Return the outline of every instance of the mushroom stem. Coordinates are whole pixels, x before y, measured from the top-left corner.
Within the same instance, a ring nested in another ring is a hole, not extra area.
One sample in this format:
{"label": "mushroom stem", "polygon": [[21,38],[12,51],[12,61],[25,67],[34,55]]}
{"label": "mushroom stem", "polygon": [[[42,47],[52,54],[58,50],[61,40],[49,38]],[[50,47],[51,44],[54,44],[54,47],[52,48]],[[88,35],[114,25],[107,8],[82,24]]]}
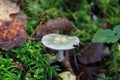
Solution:
{"label": "mushroom stem", "polygon": [[61,62],[65,59],[64,56],[63,50],[59,50],[57,56],[57,61]]}
{"label": "mushroom stem", "polygon": [[71,66],[69,59],[69,51],[65,51],[65,58],[61,63],[61,65],[65,68],[67,69],[65,70],[71,71],[69,72],[74,73]]}

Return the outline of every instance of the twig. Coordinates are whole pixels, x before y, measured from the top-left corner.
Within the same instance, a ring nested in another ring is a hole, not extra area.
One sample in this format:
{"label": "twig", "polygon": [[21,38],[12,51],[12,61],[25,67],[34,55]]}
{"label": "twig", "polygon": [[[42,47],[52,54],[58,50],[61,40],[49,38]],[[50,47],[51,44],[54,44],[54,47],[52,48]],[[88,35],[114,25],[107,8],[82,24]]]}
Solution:
{"label": "twig", "polygon": [[80,80],[81,75],[82,77],[83,72],[82,72],[78,75],[77,80]]}
{"label": "twig", "polygon": [[30,38],[38,31],[43,23],[43,22],[43,21],[39,23],[41,24],[39,24],[31,35]]}
{"label": "twig", "polygon": [[[74,62],[77,69],[78,69],[78,65],[76,55],[74,54]],[[74,52],[73,53],[75,53],[75,50],[73,50]]]}

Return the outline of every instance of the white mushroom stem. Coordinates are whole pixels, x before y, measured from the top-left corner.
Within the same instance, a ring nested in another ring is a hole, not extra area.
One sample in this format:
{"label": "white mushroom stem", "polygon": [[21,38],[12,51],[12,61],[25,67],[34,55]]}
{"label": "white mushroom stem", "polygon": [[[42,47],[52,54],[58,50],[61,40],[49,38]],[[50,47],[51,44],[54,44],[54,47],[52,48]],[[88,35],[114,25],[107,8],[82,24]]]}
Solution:
{"label": "white mushroom stem", "polygon": [[63,50],[59,50],[57,56],[57,61],[61,62],[65,59],[64,55],[64,51]]}

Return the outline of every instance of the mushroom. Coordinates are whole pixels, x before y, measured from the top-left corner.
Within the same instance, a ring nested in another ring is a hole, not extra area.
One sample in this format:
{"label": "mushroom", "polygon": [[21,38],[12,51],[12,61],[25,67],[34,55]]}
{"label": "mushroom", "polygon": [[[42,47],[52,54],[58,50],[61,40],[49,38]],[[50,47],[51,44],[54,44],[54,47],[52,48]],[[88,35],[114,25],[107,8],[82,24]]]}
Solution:
{"label": "mushroom", "polygon": [[[58,50],[57,57],[56,56],[57,61],[62,62],[64,61],[65,62],[64,65],[66,62],[67,65],[66,66],[70,68],[71,66],[69,60],[69,58],[67,57],[69,57],[67,53],[64,58],[64,51],[70,50],[75,48],[74,45],[79,45],[79,38],[75,36],[59,35],[61,34],[50,33],[52,34],[48,34],[44,36],[43,37],[41,41],[42,41],[43,45],[49,48],[54,50]],[[70,70],[72,72],[73,72],[71,68]]]}

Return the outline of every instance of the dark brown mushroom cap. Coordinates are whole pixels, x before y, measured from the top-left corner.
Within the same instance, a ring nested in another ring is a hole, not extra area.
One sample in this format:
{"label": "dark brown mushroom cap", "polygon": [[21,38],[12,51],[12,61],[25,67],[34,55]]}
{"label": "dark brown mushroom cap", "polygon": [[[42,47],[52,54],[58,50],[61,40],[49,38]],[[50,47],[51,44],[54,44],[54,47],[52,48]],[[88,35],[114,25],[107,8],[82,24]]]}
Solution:
{"label": "dark brown mushroom cap", "polygon": [[26,41],[26,30],[23,22],[19,20],[16,19],[10,22],[2,23],[4,24],[0,25],[0,48],[3,50],[9,50],[15,47],[16,46],[18,46],[22,44]]}
{"label": "dark brown mushroom cap", "polygon": [[59,18],[52,20],[48,22],[46,26],[48,26],[48,27],[52,29],[50,30],[55,30],[56,32],[59,31],[64,30],[68,32],[72,31],[71,30],[72,25],[70,21],[64,18]]}

